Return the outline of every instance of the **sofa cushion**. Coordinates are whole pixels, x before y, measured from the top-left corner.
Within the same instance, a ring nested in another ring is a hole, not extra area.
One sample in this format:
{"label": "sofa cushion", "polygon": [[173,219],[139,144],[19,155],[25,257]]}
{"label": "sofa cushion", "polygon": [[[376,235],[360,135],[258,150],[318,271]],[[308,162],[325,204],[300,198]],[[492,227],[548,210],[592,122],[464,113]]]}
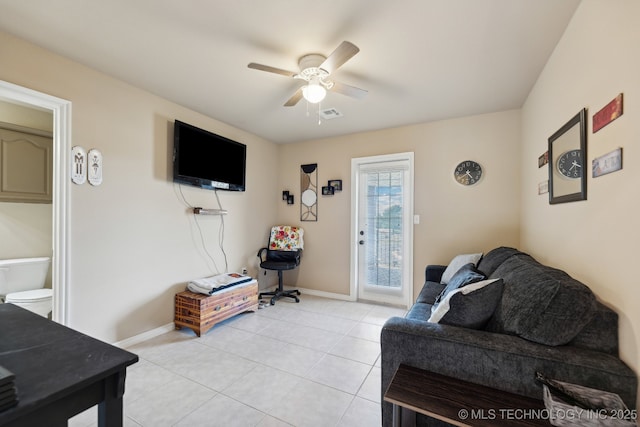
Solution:
{"label": "sofa cushion", "polygon": [[432,313],[428,320],[430,322],[476,329],[480,329],[484,327],[493,314],[502,294],[503,288],[503,283],[501,279],[489,279],[470,284],[454,290],[449,293],[437,304],[432,307]]}
{"label": "sofa cushion", "polygon": [[416,300],[416,303],[421,303],[434,304],[436,299],[444,289],[447,286],[440,283],[427,281],[424,285],[421,291]]}
{"label": "sofa cushion", "polygon": [[497,268],[507,259],[513,255],[521,252],[516,249],[508,247],[499,247],[490,251],[482,258],[478,264],[478,269],[482,272],[489,278]]}
{"label": "sofa cushion", "polygon": [[486,279],[486,276],[476,269],[474,263],[468,263],[460,268],[451,278],[439,296],[435,300],[435,304],[439,303],[447,294],[454,290],[473,283]]}
{"label": "sofa cushion", "polygon": [[451,260],[453,261],[450,262],[442,275],[441,282],[446,285],[458,270],[463,266],[469,263],[476,265],[481,258],[483,253],[475,253],[473,254],[464,254],[458,255]]}
{"label": "sofa cushion", "polygon": [[575,337],[568,345],[609,353],[610,355],[618,356],[618,315],[612,310],[596,300],[595,307],[595,313],[593,318]]}
{"label": "sofa cushion", "polygon": [[493,273],[490,277],[501,277],[504,282],[503,296],[487,329],[496,332],[513,334],[537,343],[555,346],[569,343],[593,318],[595,311],[595,298],[590,289],[564,272],[538,263],[534,258],[522,253],[507,258]]}
{"label": "sofa cushion", "polygon": [[439,265],[435,265],[431,264],[426,266],[425,271],[425,281],[436,282],[440,283],[442,275],[446,269],[447,266]]}

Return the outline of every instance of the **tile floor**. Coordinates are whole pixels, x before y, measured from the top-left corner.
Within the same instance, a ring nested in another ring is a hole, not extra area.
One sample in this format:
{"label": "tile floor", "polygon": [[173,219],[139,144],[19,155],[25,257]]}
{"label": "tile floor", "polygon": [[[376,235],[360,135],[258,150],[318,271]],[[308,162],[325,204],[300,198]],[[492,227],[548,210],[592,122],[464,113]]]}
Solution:
{"label": "tile floor", "polygon": [[[127,349],[139,355],[140,361],[128,369],[124,406],[126,427],[160,427],[165,426],[212,427],[252,426],[269,427],[292,426],[324,426],[367,427],[380,426],[380,359],[379,336],[382,325],[390,316],[403,316],[406,311],[396,308],[303,295],[299,304],[285,300],[255,312],[242,314],[217,325],[199,338],[189,329],[170,332]],[[92,409],[69,420],[69,427],[96,426],[97,409]]]}

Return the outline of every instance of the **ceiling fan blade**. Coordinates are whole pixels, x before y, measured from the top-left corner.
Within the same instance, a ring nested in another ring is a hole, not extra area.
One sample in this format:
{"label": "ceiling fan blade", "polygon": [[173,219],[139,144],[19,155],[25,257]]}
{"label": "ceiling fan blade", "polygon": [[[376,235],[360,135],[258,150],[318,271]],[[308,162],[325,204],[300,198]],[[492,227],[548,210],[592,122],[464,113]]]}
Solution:
{"label": "ceiling fan blade", "polygon": [[265,65],[254,63],[249,63],[248,68],[274,73],[290,77],[293,77],[298,73],[290,71]]}
{"label": "ceiling fan blade", "polygon": [[363,99],[368,93],[368,91],[352,86],[337,82],[333,82],[333,87],[329,90],[346,95],[355,98],[359,99]]}
{"label": "ceiling fan blade", "polygon": [[303,96],[302,88],[301,86],[294,94],[284,105],[285,107],[289,107],[294,106],[301,100]]}
{"label": "ceiling fan blade", "polygon": [[320,66],[319,68],[326,70],[330,74],[334,72],[338,68],[359,52],[359,48],[353,44],[347,41],[343,41],[326,59]]}

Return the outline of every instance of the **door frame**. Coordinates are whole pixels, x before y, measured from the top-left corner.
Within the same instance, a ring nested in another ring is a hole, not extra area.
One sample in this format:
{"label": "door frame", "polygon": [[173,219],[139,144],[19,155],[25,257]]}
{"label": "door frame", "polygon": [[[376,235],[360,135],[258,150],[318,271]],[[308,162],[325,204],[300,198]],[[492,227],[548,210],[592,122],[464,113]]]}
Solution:
{"label": "door frame", "polygon": [[[396,161],[409,161],[409,181],[406,189],[410,193],[409,204],[406,208],[409,212],[410,218],[413,218],[414,206],[414,152],[392,153],[391,154],[352,158],[351,163],[351,198],[350,261],[350,299],[354,301],[358,299],[358,255],[359,251],[358,240],[358,225],[359,205],[358,201],[359,185],[359,177],[358,170],[360,165],[376,163],[380,163]],[[408,287],[405,297],[404,305],[409,308],[413,301],[413,254],[414,222],[410,219],[407,237],[409,240],[406,244],[407,252],[406,257],[408,261],[406,265],[407,271],[408,283],[404,284]]]}
{"label": "door frame", "polygon": [[52,203],[53,219],[53,240],[52,273],[53,303],[52,320],[68,326],[69,315],[68,311],[69,271],[69,201],[70,192],[69,165],[68,159],[71,146],[71,102],[66,100],[49,95],[4,81],[0,80],[0,99],[30,107],[43,109],[51,111],[53,115],[53,199]]}

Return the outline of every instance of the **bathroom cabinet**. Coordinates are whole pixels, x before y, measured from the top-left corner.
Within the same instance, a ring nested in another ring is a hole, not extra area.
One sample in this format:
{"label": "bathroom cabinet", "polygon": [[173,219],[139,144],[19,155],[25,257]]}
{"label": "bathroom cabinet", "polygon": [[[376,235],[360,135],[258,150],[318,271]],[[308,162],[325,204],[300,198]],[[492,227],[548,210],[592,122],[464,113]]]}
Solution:
{"label": "bathroom cabinet", "polygon": [[53,141],[51,133],[18,126],[0,123],[0,202],[39,203],[52,203],[53,155]]}

